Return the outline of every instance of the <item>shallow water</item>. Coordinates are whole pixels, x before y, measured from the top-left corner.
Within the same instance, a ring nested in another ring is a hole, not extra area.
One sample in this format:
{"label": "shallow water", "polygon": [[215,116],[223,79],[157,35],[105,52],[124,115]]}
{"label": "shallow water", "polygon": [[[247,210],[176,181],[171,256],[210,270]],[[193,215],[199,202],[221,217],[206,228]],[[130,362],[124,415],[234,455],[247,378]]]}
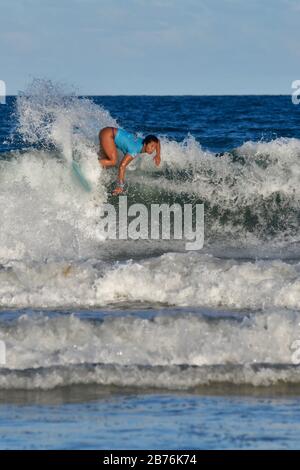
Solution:
{"label": "shallow water", "polygon": [[226,395],[178,393],[159,393],[112,390],[65,390],[46,397],[40,392],[37,396],[24,393],[18,396],[5,397],[6,404],[0,404],[0,423],[1,449],[82,449],[236,449],[299,449],[299,396],[282,397],[262,396],[240,395],[238,389],[234,394]]}

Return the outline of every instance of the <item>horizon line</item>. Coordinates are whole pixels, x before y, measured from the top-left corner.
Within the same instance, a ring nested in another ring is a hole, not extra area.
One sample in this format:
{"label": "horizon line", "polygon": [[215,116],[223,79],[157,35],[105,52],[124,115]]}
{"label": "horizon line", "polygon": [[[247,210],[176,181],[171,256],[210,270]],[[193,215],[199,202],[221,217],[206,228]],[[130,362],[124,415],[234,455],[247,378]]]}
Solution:
{"label": "horizon line", "polygon": [[[243,97],[248,96],[246,97],[259,96],[291,96],[291,94],[285,94],[281,93],[277,94],[268,94],[264,93],[262,94],[258,93],[246,94],[93,94],[87,93],[89,94],[77,94],[74,96],[83,97],[94,97],[98,96],[105,97],[159,97],[237,97],[239,96]],[[7,94],[6,97],[15,97],[19,96],[19,94]]]}

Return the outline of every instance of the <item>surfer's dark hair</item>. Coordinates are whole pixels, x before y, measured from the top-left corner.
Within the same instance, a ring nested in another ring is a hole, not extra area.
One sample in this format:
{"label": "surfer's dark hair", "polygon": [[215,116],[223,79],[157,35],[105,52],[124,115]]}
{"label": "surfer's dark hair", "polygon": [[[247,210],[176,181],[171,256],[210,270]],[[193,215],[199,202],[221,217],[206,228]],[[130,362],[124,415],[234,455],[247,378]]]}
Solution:
{"label": "surfer's dark hair", "polygon": [[158,143],[159,139],[154,135],[150,135],[152,134],[148,135],[143,139],[143,144],[148,145],[146,144],[150,144],[149,143],[154,141],[154,142]]}

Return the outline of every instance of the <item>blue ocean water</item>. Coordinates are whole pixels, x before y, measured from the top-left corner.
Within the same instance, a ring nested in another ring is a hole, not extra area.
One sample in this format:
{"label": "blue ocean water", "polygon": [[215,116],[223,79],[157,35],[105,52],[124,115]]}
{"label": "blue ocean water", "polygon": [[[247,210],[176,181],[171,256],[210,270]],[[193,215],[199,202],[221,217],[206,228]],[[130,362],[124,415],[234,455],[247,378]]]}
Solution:
{"label": "blue ocean water", "polygon": [[[36,79],[23,94],[7,98],[7,104],[0,106],[0,190],[1,218],[0,245],[0,340],[7,350],[0,369],[0,448],[136,449],[295,448],[299,447],[299,398],[300,372],[297,355],[300,342],[300,268],[299,245],[300,106],[294,106],[289,96],[113,96],[81,97],[59,85]],[[162,165],[157,169],[149,157],[141,156],[128,169],[126,177],[128,203],[205,203],[205,241],[202,251],[186,251],[184,242],[173,240],[103,240],[99,228],[100,210],[105,201],[117,206],[118,200],[110,195],[117,176],[116,170],[102,171],[97,161],[98,131],[107,125],[120,126],[139,135],[158,134],[162,143]],[[90,193],[84,191],[70,170],[72,158],[76,159],[93,189]]]}

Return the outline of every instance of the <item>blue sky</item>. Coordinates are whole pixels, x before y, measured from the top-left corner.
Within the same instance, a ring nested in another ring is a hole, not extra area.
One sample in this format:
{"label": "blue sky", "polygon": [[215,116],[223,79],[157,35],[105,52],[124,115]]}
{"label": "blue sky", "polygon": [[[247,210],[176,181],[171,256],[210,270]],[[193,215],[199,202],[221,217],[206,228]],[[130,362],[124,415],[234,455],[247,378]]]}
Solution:
{"label": "blue sky", "polygon": [[35,77],[61,81],[74,86],[82,94],[247,94],[290,94],[292,81],[300,78],[300,0],[0,0],[0,49],[1,53],[0,70],[0,79],[5,80],[8,94],[14,94],[23,89]]}

